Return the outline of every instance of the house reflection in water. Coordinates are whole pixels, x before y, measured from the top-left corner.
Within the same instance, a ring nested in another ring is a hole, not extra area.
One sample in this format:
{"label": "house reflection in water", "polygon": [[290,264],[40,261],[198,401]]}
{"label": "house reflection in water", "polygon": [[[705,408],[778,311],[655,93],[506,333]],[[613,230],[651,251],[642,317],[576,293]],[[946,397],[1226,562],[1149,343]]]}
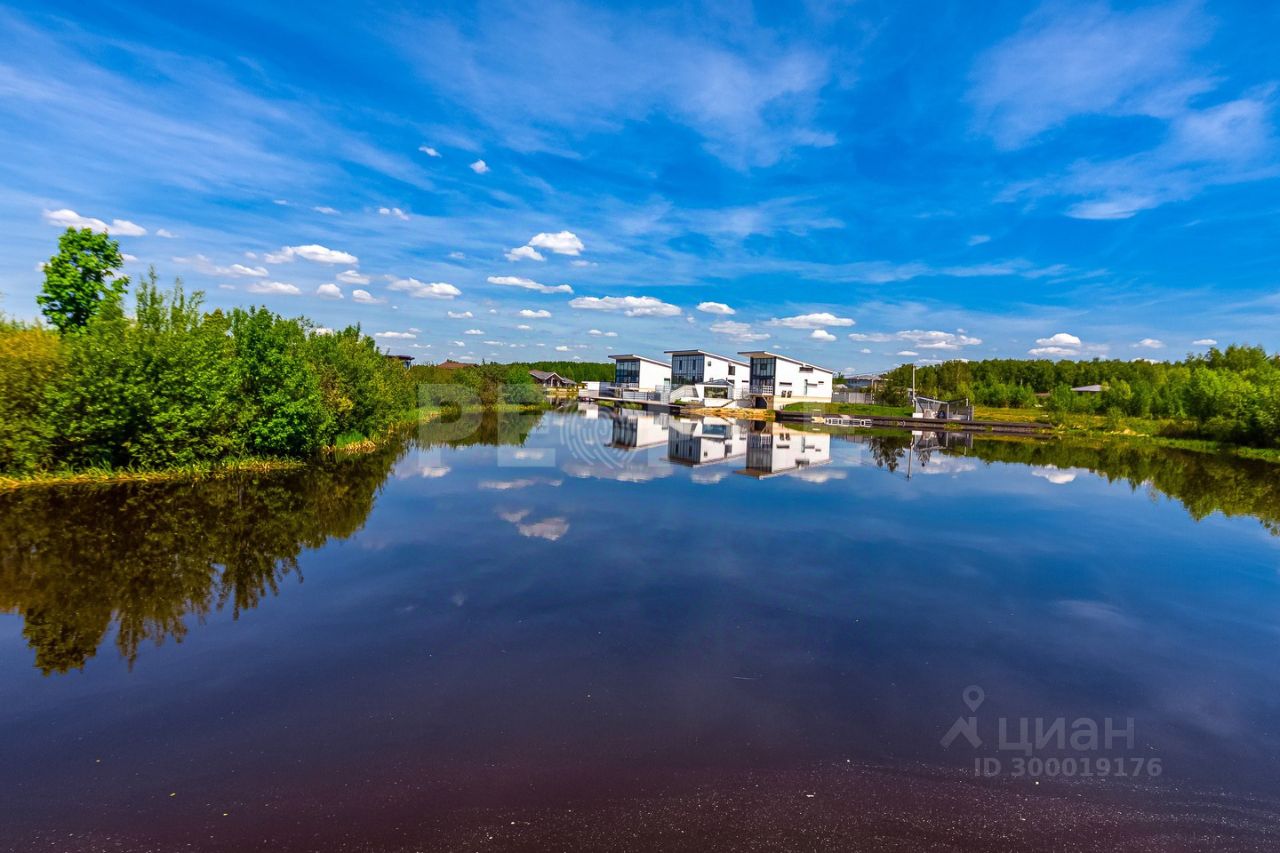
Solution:
{"label": "house reflection in water", "polygon": [[814,466],[826,464],[831,461],[831,434],[788,429],[776,423],[769,423],[759,430],[753,430],[748,434],[746,444],[746,466],[735,473],[761,478],[794,472]]}
{"label": "house reflection in water", "polygon": [[667,443],[669,460],[676,463],[693,466],[721,462],[743,457],[747,451],[747,426],[745,422],[712,417],[695,420],[673,419],[669,425]]}
{"label": "house reflection in water", "polygon": [[670,416],[664,413],[651,413],[643,411],[627,409],[617,409],[613,414],[612,434],[609,446],[621,449],[635,450],[658,446],[666,443],[668,436],[668,426],[671,421]]}

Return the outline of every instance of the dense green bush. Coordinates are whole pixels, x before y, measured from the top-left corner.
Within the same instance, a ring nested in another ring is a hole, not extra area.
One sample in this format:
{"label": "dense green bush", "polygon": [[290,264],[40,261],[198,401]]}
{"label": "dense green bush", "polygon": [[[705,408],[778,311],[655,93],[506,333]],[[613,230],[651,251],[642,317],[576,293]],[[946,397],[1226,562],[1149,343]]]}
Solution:
{"label": "dense green bush", "polygon": [[0,471],[26,473],[38,468],[49,455],[52,430],[43,413],[46,392],[64,372],[64,355],[58,337],[41,328],[29,328],[0,321]]}
{"label": "dense green bush", "polygon": [[412,380],[402,366],[379,353],[373,340],[354,326],[332,334],[320,334],[307,321],[285,319],[265,309],[203,312],[200,294],[187,295],[179,282],[169,293],[160,292],[153,273],[138,285],[132,317],[125,313],[120,296],[107,294],[82,326],[62,335],[45,328],[0,324],[0,474],[99,467],[161,469],[247,456],[305,457],[347,435],[371,436],[383,431],[415,407]]}

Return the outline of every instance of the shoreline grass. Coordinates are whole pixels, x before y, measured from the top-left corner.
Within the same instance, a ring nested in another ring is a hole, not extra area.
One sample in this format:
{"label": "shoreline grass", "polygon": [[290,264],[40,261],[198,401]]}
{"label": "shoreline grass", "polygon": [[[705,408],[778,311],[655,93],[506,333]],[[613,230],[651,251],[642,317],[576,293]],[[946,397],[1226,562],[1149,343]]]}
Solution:
{"label": "shoreline grass", "polygon": [[0,493],[27,487],[39,487],[188,481],[192,482],[248,474],[271,474],[302,469],[316,462],[318,458],[340,458],[372,452],[383,447],[397,434],[413,424],[424,423],[441,416],[443,409],[425,407],[415,412],[407,412],[380,437],[367,437],[354,434],[340,437],[335,444],[321,449],[316,459],[297,459],[261,457],[239,457],[162,469],[126,469],[96,468],[73,471],[44,471],[16,477],[0,475]]}

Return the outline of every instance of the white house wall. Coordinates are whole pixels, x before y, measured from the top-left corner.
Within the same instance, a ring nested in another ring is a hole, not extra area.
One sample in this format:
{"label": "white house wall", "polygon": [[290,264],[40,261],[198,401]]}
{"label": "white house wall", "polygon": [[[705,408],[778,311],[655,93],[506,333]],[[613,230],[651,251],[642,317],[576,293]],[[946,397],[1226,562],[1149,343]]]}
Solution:
{"label": "white house wall", "polygon": [[775,385],[774,404],[777,409],[794,402],[812,402],[827,403],[831,402],[833,376],[831,372],[816,368],[804,372],[800,364],[782,359],[775,359]]}

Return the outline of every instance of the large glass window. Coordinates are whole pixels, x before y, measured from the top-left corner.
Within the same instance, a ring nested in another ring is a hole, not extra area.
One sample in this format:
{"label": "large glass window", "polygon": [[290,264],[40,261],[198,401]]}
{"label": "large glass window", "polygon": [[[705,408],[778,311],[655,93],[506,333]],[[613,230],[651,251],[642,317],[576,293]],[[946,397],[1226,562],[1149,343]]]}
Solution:
{"label": "large glass window", "polygon": [[640,377],[640,365],[639,361],[617,361],[615,368],[615,383],[621,385],[638,385]]}
{"label": "large glass window", "polygon": [[775,360],[771,358],[752,358],[751,363],[750,385],[752,393],[771,394],[773,390],[775,371]]}
{"label": "large glass window", "polygon": [[704,378],[703,368],[703,361],[700,357],[692,356],[679,356],[674,359],[672,382],[675,386],[694,384],[702,382]]}

